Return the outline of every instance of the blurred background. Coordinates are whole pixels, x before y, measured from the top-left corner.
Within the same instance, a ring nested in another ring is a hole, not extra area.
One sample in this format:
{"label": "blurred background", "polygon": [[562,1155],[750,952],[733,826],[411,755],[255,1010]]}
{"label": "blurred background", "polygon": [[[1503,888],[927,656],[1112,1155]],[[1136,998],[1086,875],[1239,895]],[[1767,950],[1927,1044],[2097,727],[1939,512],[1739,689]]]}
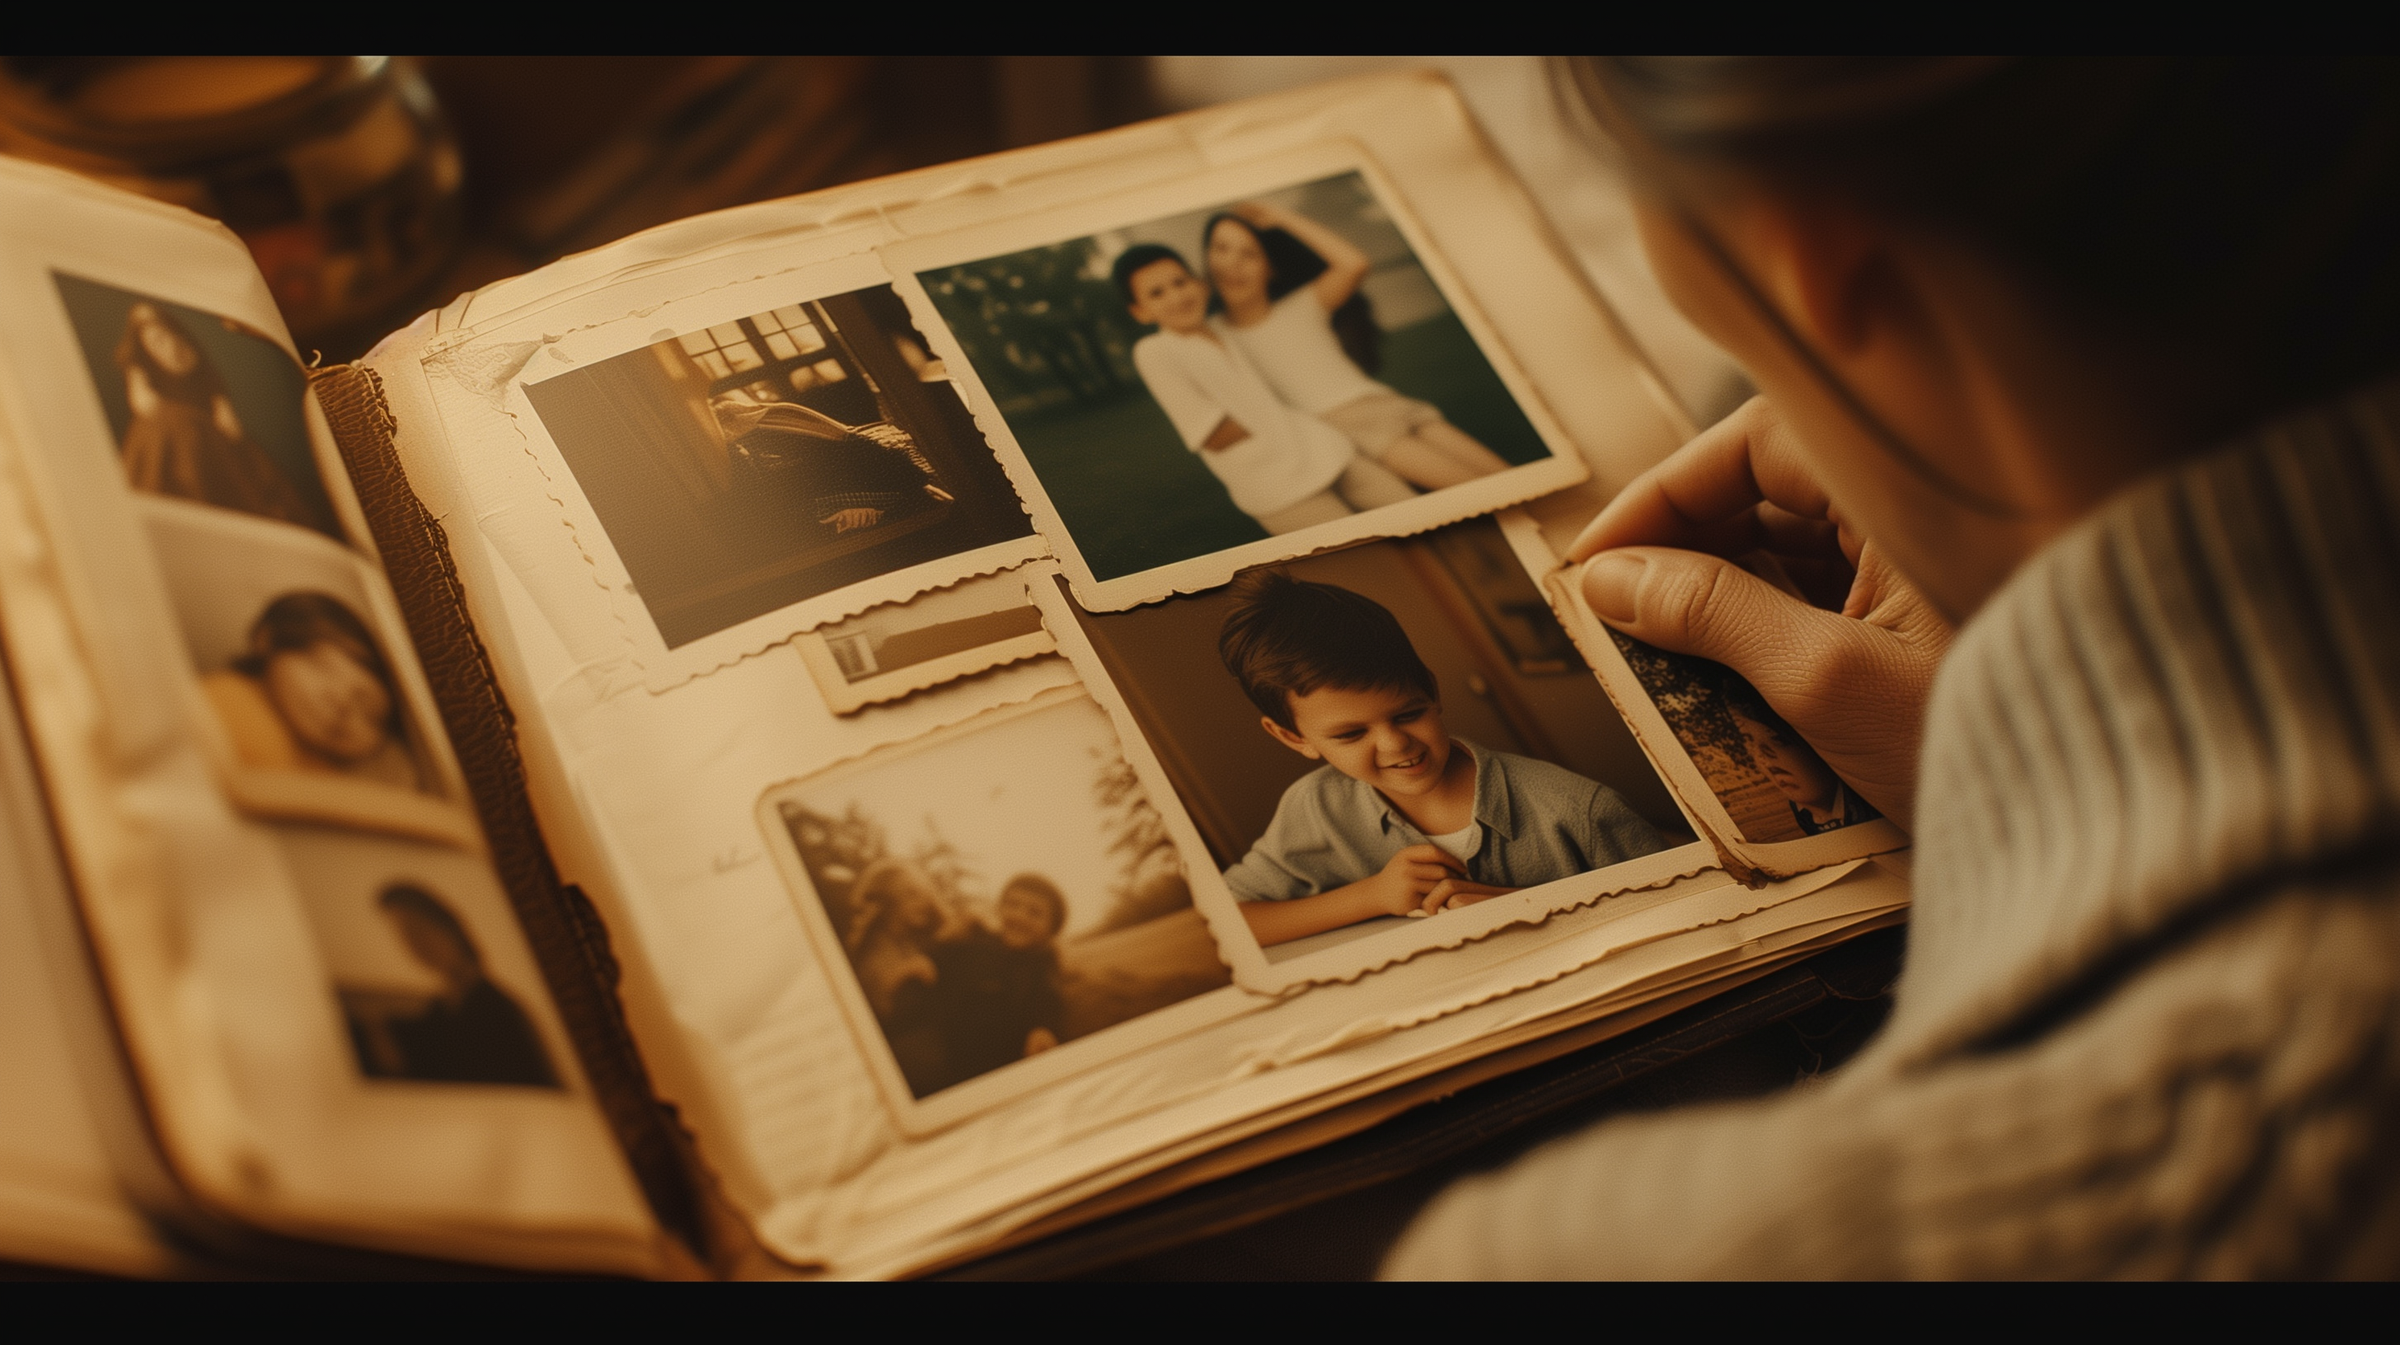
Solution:
{"label": "blurred background", "polygon": [[1539,57],[683,56],[274,57],[9,57],[0,62],[0,151],[65,166],[221,218],[250,244],[302,351],[348,360],[420,312],[487,283],[687,215],[1105,129],[1149,117],[1380,70],[1431,66],[1447,73],[1688,412],[1706,424],[1748,394],[1734,366],[1669,308],[1641,258],[1622,181],[1561,111]]}

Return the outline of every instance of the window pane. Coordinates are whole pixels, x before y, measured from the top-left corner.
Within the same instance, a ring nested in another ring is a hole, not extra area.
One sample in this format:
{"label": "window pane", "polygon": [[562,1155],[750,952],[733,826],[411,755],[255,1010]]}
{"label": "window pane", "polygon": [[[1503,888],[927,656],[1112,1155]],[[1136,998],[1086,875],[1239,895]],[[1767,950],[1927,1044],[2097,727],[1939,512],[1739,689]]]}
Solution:
{"label": "window pane", "polygon": [[765,333],[765,340],[770,353],[777,359],[790,359],[798,357],[800,353],[789,335],[781,331]]}
{"label": "window pane", "polygon": [[724,346],[723,351],[733,368],[738,371],[760,367],[765,362],[748,340],[741,340]]}
{"label": "window pane", "polygon": [[737,323],[725,323],[708,328],[708,333],[720,348],[729,348],[746,342],[745,335]]}
{"label": "window pane", "polygon": [[804,321],[789,327],[790,334],[798,343],[799,349],[803,352],[812,352],[823,348],[826,343],[824,338],[814,325]]}
{"label": "window pane", "polygon": [[773,312],[754,315],[751,319],[753,325],[759,329],[762,334],[781,330],[786,324]]}
{"label": "window pane", "polygon": [[773,310],[773,316],[782,327],[789,330],[799,330],[809,328],[811,324],[804,309],[797,305],[790,305]]}
{"label": "window pane", "polygon": [[844,380],[848,375],[838,360],[828,359],[819,362],[812,367],[820,379],[828,384]]}
{"label": "window pane", "polygon": [[713,378],[727,377],[731,371],[722,355],[712,349],[698,355],[699,361]]}
{"label": "window pane", "polygon": [[713,349],[716,344],[709,334],[703,331],[685,334],[679,338],[681,346],[686,353],[695,356],[699,356]]}
{"label": "window pane", "polygon": [[804,391],[819,384],[820,380],[812,370],[806,367],[793,369],[790,375],[791,386],[797,391]]}

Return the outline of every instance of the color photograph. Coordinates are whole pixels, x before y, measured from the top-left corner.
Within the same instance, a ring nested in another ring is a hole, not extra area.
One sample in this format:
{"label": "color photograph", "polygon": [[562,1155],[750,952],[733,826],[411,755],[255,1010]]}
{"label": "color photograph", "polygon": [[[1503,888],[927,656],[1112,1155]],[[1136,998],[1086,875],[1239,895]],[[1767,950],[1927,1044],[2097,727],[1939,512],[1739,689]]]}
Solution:
{"label": "color photograph", "polygon": [[1191,821],[1246,933],[1275,965],[1414,926],[1427,938],[1443,939],[1460,911],[1666,854],[1695,839],[1672,796],[1490,521],[1477,519],[1417,538],[1381,541],[1241,573],[1229,587],[1117,613],[1079,615],[1080,630]]}
{"label": "color photograph", "polygon": [[1022,456],[1022,470],[1058,529],[1052,540],[1087,606],[1110,610],[1225,581],[1235,568],[1367,536],[1406,533],[1500,507],[1582,478],[1584,470],[1474,319],[1451,296],[1367,172],[1355,169],[1262,189],[963,263],[919,269],[916,277]]}

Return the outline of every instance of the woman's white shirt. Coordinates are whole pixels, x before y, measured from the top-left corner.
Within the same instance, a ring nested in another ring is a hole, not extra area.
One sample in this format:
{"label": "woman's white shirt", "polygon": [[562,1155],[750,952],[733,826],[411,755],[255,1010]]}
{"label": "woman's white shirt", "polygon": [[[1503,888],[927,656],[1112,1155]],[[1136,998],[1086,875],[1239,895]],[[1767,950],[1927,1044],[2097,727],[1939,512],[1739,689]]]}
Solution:
{"label": "woman's white shirt", "polygon": [[[1321,421],[1286,404],[1233,344],[1162,330],[1140,339],[1133,348],[1133,360],[1147,387],[1183,440],[1223,483],[1236,506],[1255,517],[1279,512],[1330,487],[1350,464],[1356,451],[1348,439]],[[1228,416],[1248,432],[1248,438],[1217,452],[1201,447]]]}
{"label": "woman's white shirt", "polygon": [[1330,315],[1311,287],[1305,286],[1273,303],[1266,318],[1251,327],[1237,327],[1221,319],[1212,319],[1212,327],[1240,347],[1275,393],[1287,404],[1317,416],[1368,395],[1391,393],[1392,389],[1366,376],[1342,349],[1330,325]]}

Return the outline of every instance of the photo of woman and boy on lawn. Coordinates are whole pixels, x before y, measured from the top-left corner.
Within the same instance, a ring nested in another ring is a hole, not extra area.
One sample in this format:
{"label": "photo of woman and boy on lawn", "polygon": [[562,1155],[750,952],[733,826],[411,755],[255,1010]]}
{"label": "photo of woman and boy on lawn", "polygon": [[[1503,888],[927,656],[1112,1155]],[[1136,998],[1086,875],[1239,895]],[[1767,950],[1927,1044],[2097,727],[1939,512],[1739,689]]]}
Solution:
{"label": "photo of woman and boy on lawn", "polygon": [[[1016,440],[1030,474],[1093,581],[1101,583],[1348,520],[1547,461],[1567,484],[1578,465],[1559,458],[1364,175],[1354,170],[1017,252],[919,272],[920,281]],[[1532,483],[1510,498],[1459,495],[1454,512],[1376,531],[1410,531],[1512,502],[1547,487]]]}

